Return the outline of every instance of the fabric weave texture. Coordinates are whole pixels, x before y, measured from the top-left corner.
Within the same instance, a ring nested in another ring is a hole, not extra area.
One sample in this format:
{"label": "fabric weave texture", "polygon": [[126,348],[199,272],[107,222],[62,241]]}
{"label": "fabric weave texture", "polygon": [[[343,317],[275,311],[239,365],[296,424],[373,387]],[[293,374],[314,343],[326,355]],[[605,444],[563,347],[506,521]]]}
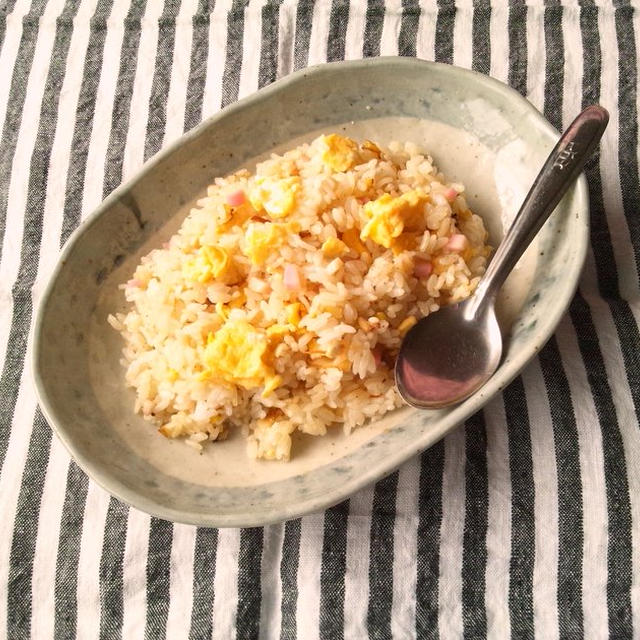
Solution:
{"label": "fabric weave texture", "polygon": [[[640,181],[638,173],[638,93],[639,5],[620,0],[386,0],[256,0],[0,0],[0,591],[0,638],[203,639],[518,638],[631,638],[640,636]],[[39,411],[31,381],[29,342],[35,309],[64,242],[80,221],[159,149],[219,109],[297,69],[327,61],[380,55],[414,56],[470,68],[510,84],[539,108],[557,129],[565,128],[584,105],[600,102],[612,117],[598,155],[586,166],[591,204],[591,244],[579,288],[557,331],[538,356],[504,392],[439,443],[386,478],[325,512],[265,528],[214,530],[174,524],[152,518],[113,499],[77,469]]]}

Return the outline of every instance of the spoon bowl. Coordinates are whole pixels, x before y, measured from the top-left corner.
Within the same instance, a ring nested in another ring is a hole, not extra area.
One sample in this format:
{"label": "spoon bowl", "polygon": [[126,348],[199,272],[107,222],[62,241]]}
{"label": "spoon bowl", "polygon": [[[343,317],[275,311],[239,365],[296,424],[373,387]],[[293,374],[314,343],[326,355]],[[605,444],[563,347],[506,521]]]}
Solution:
{"label": "spoon bowl", "polygon": [[502,351],[502,338],[495,312],[496,295],[506,278],[580,172],[596,147],[606,128],[608,121],[608,112],[599,105],[591,105],[581,112],[562,136],[545,162],[524,201],[513,223],[472,296],[464,302],[447,307],[420,320],[405,336],[395,366],[397,389],[408,404],[421,409],[440,409],[459,403],[474,393],[490,378],[500,363]]}
{"label": "spoon bowl", "polygon": [[399,358],[396,373],[397,386],[404,399],[412,406],[424,409],[435,409],[462,401],[487,381],[498,367],[502,352],[502,339],[500,329],[493,306],[485,306],[475,312],[470,299],[455,305],[446,307],[428,316],[410,330],[403,341],[402,350],[406,353],[430,354],[426,357],[416,358],[405,357]]}

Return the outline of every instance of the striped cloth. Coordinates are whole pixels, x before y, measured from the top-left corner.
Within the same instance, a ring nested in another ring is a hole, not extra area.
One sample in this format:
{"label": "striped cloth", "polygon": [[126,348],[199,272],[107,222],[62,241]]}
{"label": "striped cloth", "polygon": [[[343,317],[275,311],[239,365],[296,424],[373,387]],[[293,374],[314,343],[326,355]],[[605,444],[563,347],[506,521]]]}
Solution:
{"label": "striped cloth", "polygon": [[[0,8],[0,494],[0,638],[122,638],[302,638],[623,638],[640,637],[640,331],[640,186],[638,174],[638,10],[624,0],[540,0],[322,1],[299,0],[0,0]],[[556,333],[533,363],[498,397],[448,437],[386,479],[325,512],[266,528],[213,530],[173,524],[150,517],[111,498],[78,470],[41,416],[30,381],[29,334],[35,309],[62,244],[83,217],[163,146],[216,110],[296,69],[328,60],[398,54],[451,63],[490,74],[526,95],[559,130],[587,103],[602,102],[612,116],[599,156],[587,166],[591,203],[591,246],[579,289]]]}

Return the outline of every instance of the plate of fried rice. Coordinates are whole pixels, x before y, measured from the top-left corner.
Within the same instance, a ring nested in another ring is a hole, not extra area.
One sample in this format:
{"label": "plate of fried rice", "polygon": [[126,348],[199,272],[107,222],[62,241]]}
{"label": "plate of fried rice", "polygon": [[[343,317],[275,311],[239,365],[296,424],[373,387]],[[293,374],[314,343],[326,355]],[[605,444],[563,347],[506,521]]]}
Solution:
{"label": "plate of fried rice", "polygon": [[206,526],[252,526],[283,520],[334,504],[359,488],[386,475],[470,416],[512,379],[550,336],[575,291],[586,249],[589,205],[583,177],[567,195],[509,278],[500,297],[499,315],[507,346],[502,365],[484,388],[459,406],[445,411],[420,411],[404,406],[394,384],[393,365],[404,335],[420,318],[469,297],[558,134],[524,98],[492,79],[453,67],[408,59],[384,58],[324,65],[296,73],[222,111],[158,154],[132,179],[109,196],[72,236],[40,302],[33,351],[36,384],[44,414],[81,467],[112,494],[158,517]]}

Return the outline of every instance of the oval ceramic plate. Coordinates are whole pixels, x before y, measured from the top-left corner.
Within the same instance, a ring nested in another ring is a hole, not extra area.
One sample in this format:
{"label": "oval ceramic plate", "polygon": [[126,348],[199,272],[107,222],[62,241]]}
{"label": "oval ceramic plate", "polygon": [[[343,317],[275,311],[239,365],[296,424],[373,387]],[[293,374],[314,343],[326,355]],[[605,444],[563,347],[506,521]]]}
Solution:
{"label": "oval ceramic plate", "polygon": [[337,503],[356,490],[388,474],[406,460],[436,442],[502,389],[549,338],[574,293],[585,255],[588,235],[588,202],[584,176],[566,196],[510,278],[502,294],[502,325],[508,343],[500,369],[478,393],[452,410],[421,412],[406,407],[345,437],[339,428],[323,438],[295,437],[292,463],[250,461],[240,432],[200,454],[180,442],[161,438],[153,427],[132,413],[134,393],[123,385],[124,371],[120,364],[121,338],[105,321],[108,313],[125,308],[118,284],[128,279],[141,255],[166,240],[211,181],[274,150],[287,148],[324,132],[336,131],[384,142],[394,139],[414,142],[430,152],[447,177],[465,183],[470,204],[486,220],[494,246],[498,243],[558,134],[528,102],[506,86],[487,77],[449,66],[403,58],[385,58],[325,65],[295,73],[214,116],[153,158],[132,180],[118,188],[78,229],[66,246],[39,307],[34,340],[34,372],[41,405],[48,420],[77,462],[94,480],[123,501],[164,519],[207,526],[254,526],[284,520]]}

